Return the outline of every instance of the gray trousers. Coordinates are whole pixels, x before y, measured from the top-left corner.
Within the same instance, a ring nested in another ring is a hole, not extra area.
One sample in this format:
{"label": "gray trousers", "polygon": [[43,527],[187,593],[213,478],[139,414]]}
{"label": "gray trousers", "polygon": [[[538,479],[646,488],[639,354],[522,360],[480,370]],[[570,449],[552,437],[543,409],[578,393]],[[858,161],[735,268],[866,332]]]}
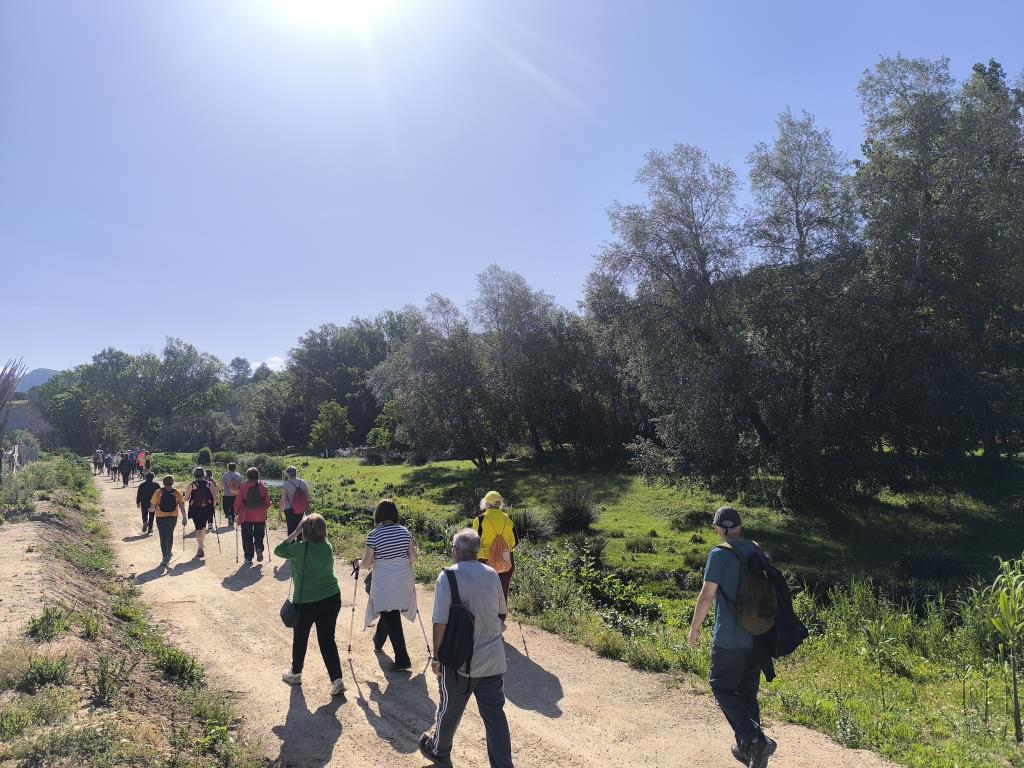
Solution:
{"label": "gray trousers", "polygon": [[439,683],[440,698],[437,715],[437,722],[432,744],[433,750],[439,757],[450,757],[454,736],[471,696],[475,696],[480,715],[485,727],[486,741],[490,768],[513,768],[509,727],[504,711],[503,675],[499,675],[472,679],[459,676],[454,670],[444,668]]}

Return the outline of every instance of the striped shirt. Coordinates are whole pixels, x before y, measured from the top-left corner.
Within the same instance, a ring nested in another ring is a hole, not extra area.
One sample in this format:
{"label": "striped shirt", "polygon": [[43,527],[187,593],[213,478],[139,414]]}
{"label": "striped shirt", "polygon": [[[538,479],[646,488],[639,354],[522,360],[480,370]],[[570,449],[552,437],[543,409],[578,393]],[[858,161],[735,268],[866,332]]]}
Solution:
{"label": "striped shirt", "polygon": [[409,547],[413,540],[411,533],[403,526],[396,524],[388,524],[374,529],[369,535],[366,543],[367,547],[373,550],[375,560],[409,559]]}

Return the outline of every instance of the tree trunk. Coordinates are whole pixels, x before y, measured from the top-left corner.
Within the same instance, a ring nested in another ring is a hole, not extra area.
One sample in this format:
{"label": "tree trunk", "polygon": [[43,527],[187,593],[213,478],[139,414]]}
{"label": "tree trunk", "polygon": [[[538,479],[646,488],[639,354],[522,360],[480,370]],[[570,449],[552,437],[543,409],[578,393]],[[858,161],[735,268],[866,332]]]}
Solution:
{"label": "tree trunk", "polygon": [[531,444],[535,459],[541,459],[544,455],[544,449],[535,426],[531,425],[529,429]]}

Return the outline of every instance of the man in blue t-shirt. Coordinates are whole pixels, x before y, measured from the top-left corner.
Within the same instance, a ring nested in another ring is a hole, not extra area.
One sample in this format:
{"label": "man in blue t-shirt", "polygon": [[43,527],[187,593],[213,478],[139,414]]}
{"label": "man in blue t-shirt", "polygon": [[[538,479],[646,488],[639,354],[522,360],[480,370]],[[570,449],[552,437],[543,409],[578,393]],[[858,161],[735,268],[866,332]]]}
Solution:
{"label": "man in blue t-shirt", "polygon": [[741,626],[729,601],[734,604],[739,589],[741,561],[736,555],[723,549],[731,548],[745,559],[755,555],[756,548],[753,543],[743,538],[740,515],[733,507],[718,508],[714,518],[714,529],[723,543],[710,551],[705,569],[703,585],[697,601],[689,635],[689,644],[696,648],[699,643],[700,629],[713,602],[715,606],[710,675],[710,686],[724,714],[734,731],[736,743],[730,748],[734,757],[749,768],[765,768],[777,744],[764,734],[761,727],[758,693],[761,671],[761,660],[752,635]]}

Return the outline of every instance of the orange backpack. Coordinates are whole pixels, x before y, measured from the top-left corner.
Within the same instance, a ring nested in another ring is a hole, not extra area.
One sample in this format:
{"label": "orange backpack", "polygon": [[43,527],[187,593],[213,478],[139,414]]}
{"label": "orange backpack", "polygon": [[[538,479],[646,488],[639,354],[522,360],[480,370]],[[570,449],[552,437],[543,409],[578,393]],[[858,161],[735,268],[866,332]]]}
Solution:
{"label": "orange backpack", "polygon": [[[492,528],[495,528],[496,534],[495,538],[488,550],[487,557],[487,564],[499,574],[508,572],[512,569],[511,552],[505,539],[503,533],[508,524],[507,520],[505,525],[499,533],[491,521]],[[481,514],[481,531],[486,517]]]}

